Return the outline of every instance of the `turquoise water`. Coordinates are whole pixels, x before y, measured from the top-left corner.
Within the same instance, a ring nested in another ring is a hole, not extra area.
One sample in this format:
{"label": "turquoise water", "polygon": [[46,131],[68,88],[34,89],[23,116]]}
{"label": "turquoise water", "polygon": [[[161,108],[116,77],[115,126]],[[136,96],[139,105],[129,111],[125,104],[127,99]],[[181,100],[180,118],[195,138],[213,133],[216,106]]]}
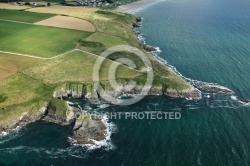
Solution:
{"label": "turquoise water", "polygon": [[[250,148],[249,144],[250,136],[250,108],[245,106],[234,100],[229,95],[209,94],[212,98],[204,98],[199,101],[176,100],[165,97],[147,97],[141,102],[131,106],[92,105],[81,101],[81,105],[85,110],[101,112],[160,111],[166,112],[179,111],[183,114],[181,120],[133,120],[129,119],[111,120],[114,125],[111,140],[105,147],[95,149],[74,145],[69,141],[70,127],[65,127],[43,122],[31,124],[10,135],[0,138],[0,165],[80,165],[97,166],[108,165],[115,166],[122,165],[137,166],[141,165],[146,166],[154,165],[158,166],[205,165],[209,166],[216,165],[250,166]],[[165,59],[171,65],[175,66],[182,75],[189,78],[206,82],[218,83],[235,91],[236,95],[246,99],[250,99],[250,70],[249,66],[250,60],[250,1],[245,0],[166,0],[135,13],[144,18],[143,26],[140,30],[148,43],[152,45],[159,46],[162,51],[159,56]]]}

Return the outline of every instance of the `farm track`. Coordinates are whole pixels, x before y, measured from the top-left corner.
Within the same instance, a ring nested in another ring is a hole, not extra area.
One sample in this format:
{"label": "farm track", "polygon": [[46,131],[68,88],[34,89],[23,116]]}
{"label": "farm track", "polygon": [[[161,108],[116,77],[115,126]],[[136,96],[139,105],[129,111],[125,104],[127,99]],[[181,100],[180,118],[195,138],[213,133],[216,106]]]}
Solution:
{"label": "farm track", "polygon": [[26,54],[17,53],[13,52],[0,51],[0,53],[10,54],[22,56],[27,57],[39,59],[43,60],[47,60],[54,59],[58,57],[62,56],[68,53],[75,51],[77,49],[72,49],[74,50],[71,50],[62,54],[60,54],[56,56],[50,58],[46,58],[34,56]]}

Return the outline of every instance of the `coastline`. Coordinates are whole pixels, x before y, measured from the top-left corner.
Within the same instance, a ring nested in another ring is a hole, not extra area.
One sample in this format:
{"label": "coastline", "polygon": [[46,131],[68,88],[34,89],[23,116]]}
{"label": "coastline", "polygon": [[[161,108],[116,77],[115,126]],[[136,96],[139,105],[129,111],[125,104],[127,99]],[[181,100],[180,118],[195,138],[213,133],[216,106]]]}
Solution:
{"label": "coastline", "polygon": [[162,1],[163,0],[141,0],[137,1],[134,2],[130,3],[129,3],[125,5],[118,6],[118,8],[114,10],[114,11],[126,13],[130,13],[139,9],[145,7],[149,6]]}
{"label": "coastline", "polygon": [[[0,134],[5,135],[13,131],[17,127],[22,127],[34,122],[41,120],[57,124],[64,126],[68,125],[72,125],[72,138],[77,140],[77,144],[88,145],[106,144],[104,142],[110,142],[110,128],[105,117],[102,117],[95,119],[88,118],[85,124],[85,121],[76,119],[75,114],[80,111],[76,108],[72,108],[68,102],[67,104],[67,108],[61,108],[57,104],[50,101],[50,99],[46,99],[46,102],[43,103],[42,106],[36,107],[40,109],[34,111],[34,113],[23,112],[21,115],[11,119],[7,124],[0,125]],[[89,102],[101,101],[102,100],[94,89],[89,90],[84,93],[81,89],[79,92],[72,89],[67,89],[56,91],[54,88],[53,92],[54,96],[53,100],[61,99],[64,97],[71,97],[77,98],[84,99]],[[162,86],[158,86],[152,87],[151,91],[146,95],[162,95],[171,96],[174,98],[196,97],[199,98],[200,96],[198,91],[192,91],[195,89],[190,85],[189,89],[180,90],[180,91],[169,88],[168,90]],[[138,94],[138,92],[142,90],[142,86],[138,86],[131,90],[127,91],[125,85],[118,94],[122,94],[124,90],[125,93],[132,96]],[[107,92],[112,95],[114,100],[119,102],[118,99],[119,96],[116,95],[113,90]],[[133,18],[134,22],[129,22],[127,28],[132,32],[132,23],[134,23],[135,16]],[[138,4],[149,4],[145,2],[154,2],[150,0],[148,0]],[[132,34],[130,35],[136,39],[136,34]],[[85,84],[85,89],[87,86]],[[132,38],[129,40],[133,40]]]}
{"label": "coastline", "polygon": [[[198,96],[199,93],[203,93],[200,91],[206,91],[218,93],[226,93],[230,94],[234,92],[224,87],[216,87],[213,85],[209,86],[207,82],[205,88],[202,84],[200,87],[196,86],[195,87],[196,83],[193,84],[192,81],[197,81],[186,78],[179,73],[174,67],[170,67],[171,65],[164,63],[164,59],[161,60],[159,56],[152,51],[148,51],[156,60],[163,64],[175,73],[178,77],[184,78],[190,86],[190,88],[182,91],[167,89],[167,90],[161,87],[152,87],[152,91],[147,95],[164,95],[176,98],[197,99],[202,95]],[[57,123],[61,125],[67,125],[72,124],[76,121],[72,115],[75,115],[71,109],[71,116],[61,120],[57,117],[51,114],[47,115],[49,111],[46,105],[39,111],[39,114],[30,116],[24,115],[16,122],[14,126],[21,124],[20,127],[30,123],[34,122],[38,120],[44,119],[50,122]],[[121,12],[123,11],[125,12],[139,9],[145,6],[157,3],[162,1],[142,0],[141,1],[135,2],[124,6],[117,11]],[[102,135],[98,135],[92,132],[88,133],[91,137],[92,141],[90,143],[85,137],[81,144],[98,144],[98,142],[94,141],[92,135],[97,135],[98,138],[101,138],[97,141],[110,140],[110,134],[105,138],[105,134],[109,133],[107,129],[107,123],[104,128],[98,133],[102,133]],[[78,92],[72,94],[81,94],[80,98],[85,98],[86,100],[91,102],[92,96],[96,100],[98,100],[98,94],[93,94],[95,93],[91,91],[90,98],[86,97],[88,94],[82,94],[79,92]],[[104,118],[96,119],[94,123],[99,125],[93,125],[96,126],[96,130],[100,129],[100,126],[103,126],[105,117]],[[134,94],[141,89],[140,85],[137,89],[133,89],[133,91],[128,91],[124,92],[130,95]],[[65,98],[70,95],[78,99],[78,97],[71,94],[67,94],[68,89],[66,89],[58,94],[66,94]],[[79,130],[82,126],[82,128],[86,127],[82,120],[80,123],[81,126],[76,130]],[[80,134],[75,130],[72,131],[80,135],[83,133],[86,133],[86,130],[82,130]],[[60,95],[56,95],[55,98],[61,98],[65,96]],[[70,92],[74,92],[72,88]],[[110,95],[114,92],[110,91]],[[1,132],[1,125],[0,127],[0,134]],[[2,129],[4,133],[7,132]],[[198,81],[202,83],[204,82]],[[81,140],[83,138],[78,139]],[[142,40],[137,39],[140,41]],[[203,87],[204,89],[200,88]],[[114,98],[115,100],[115,95]]]}
{"label": "coastline", "polygon": [[[212,93],[224,94],[229,95],[231,99],[232,98],[236,97],[235,101],[236,100],[243,105],[246,106],[250,105],[250,100],[246,99],[243,99],[238,96],[234,96],[236,95],[234,91],[226,87],[219,84],[210,82],[206,82],[189,78],[182,75],[174,66],[170,64],[164,59],[159,56],[158,56],[161,52],[160,48],[156,46],[147,45],[145,39],[141,33],[140,34],[140,29],[142,25],[144,18],[139,16],[139,17],[135,16],[138,18],[137,22],[133,28],[134,31],[137,36],[137,38],[142,44],[151,48],[153,48],[152,50],[148,50],[144,48],[147,52],[151,54],[156,60],[164,65],[168,68],[175,74],[179,77],[183,79],[195,89],[193,90],[197,90],[200,94],[200,98],[185,97],[187,100],[200,99],[202,98],[204,93],[214,94]],[[139,10],[157,3],[162,2],[162,0],[152,1],[154,0],[140,0],[135,2],[134,2],[124,5],[119,6],[115,11],[121,12],[124,13],[129,13],[133,15]],[[183,98],[183,96],[176,96],[176,92],[173,90],[171,95],[171,89],[167,96],[169,96],[179,98]],[[192,93],[192,89],[191,91],[187,90],[187,93]],[[207,99],[207,95],[203,96],[206,97]]]}

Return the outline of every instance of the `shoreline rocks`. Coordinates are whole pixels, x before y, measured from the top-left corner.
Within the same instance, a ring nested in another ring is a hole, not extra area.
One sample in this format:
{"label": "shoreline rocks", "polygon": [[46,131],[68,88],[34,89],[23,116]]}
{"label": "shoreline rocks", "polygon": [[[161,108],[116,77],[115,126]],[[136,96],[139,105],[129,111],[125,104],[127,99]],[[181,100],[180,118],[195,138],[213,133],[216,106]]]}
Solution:
{"label": "shoreline rocks", "polygon": [[0,135],[5,135],[10,132],[14,131],[17,128],[22,127],[28,124],[33,123],[37,121],[42,120],[64,126],[67,125],[72,125],[72,137],[80,144],[94,144],[93,140],[98,141],[104,140],[105,138],[106,128],[107,128],[103,122],[102,121],[102,117],[90,117],[86,116],[85,118],[81,120],[77,120],[76,118],[76,114],[81,114],[81,110],[77,108],[69,106],[69,103],[68,106],[68,110],[65,118],[60,118],[53,114],[55,108],[50,105],[51,104],[46,103],[44,107],[43,107],[36,113],[32,115],[28,115],[28,111],[21,114],[19,118],[14,120],[7,125],[5,126],[0,126]]}
{"label": "shoreline rocks", "polygon": [[73,139],[77,140],[77,143],[82,144],[94,144],[94,141],[92,140],[99,141],[106,139],[105,132],[107,128],[103,122],[101,117],[97,118],[97,117],[92,116],[85,119],[77,120],[76,121],[74,127],[73,135]]}
{"label": "shoreline rocks", "polygon": [[133,23],[132,27],[133,25],[133,28],[137,28],[141,27],[142,19],[141,17],[136,17],[136,21],[137,22]]}
{"label": "shoreline rocks", "polygon": [[30,115],[28,115],[28,112],[24,112],[16,119],[15,119],[8,124],[9,125],[4,126],[0,126],[0,133],[5,132],[10,132],[15,129],[15,128],[24,126],[30,123],[32,123],[42,119],[45,115],[46,116],[48,110],[47,109],[48,103],[45,103],[44,107],[41,108],[37,113]]}
{"label": "shoreline rocks", "polygon": [[157,51],[158,50],[154,47],[146,44],[140,43],[140,47],[146,51],[149,52]]}
{"label": "shoreline rocks", "polygon": [[190,88],[186,90],[182,90],[180,91],[176,90],[168,89],[164,92],[164,95],[175,98],[179,98],[192,99],[201,99],[201,92],[197,89],[193,87]]}
{"label": "shoreline rocks", "polygon": [[206,86],[197,86],[195,87],[203,91],[208,92],[221,93],[227,94],[231,94],[235,93],[231,90],[230,89],[218,86],[208,85],[204,85]]}

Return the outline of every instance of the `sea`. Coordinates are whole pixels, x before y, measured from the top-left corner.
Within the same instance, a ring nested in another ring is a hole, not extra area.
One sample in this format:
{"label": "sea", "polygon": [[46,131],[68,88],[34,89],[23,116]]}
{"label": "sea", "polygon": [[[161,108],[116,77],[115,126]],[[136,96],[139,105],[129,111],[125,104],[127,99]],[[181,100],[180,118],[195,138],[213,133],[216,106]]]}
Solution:
{"label": "sea", "polygon": [[11,133],[0,137],[0,165],[42,165],[121,166],[250,166],[250,108],[249,104],[239,101],[239,97],[246,100],[250,99],[250,0],[161,0],[155,3],[128,11],[143,18],[142,27],[137,29],[140,34],[139,38],[144,42],[159,49],[153,55],[178,74],[191,83],[196,84],[210,84],[231,89],[234,94],[225,94],[202,92],[202,100],[175,99],[164,96],[149,96],[134,105],[122,106],[103,104],[91,104],[75,99],[70,102],[78,104],[85,110],[92,112],[172,112],[181,112],[181,119],[103,119],[108,127],[106,140],[98,142],[94,145],[78,145],[70,138],[71,130],[70,126],[61,126],[41,121],[17,129]]}

